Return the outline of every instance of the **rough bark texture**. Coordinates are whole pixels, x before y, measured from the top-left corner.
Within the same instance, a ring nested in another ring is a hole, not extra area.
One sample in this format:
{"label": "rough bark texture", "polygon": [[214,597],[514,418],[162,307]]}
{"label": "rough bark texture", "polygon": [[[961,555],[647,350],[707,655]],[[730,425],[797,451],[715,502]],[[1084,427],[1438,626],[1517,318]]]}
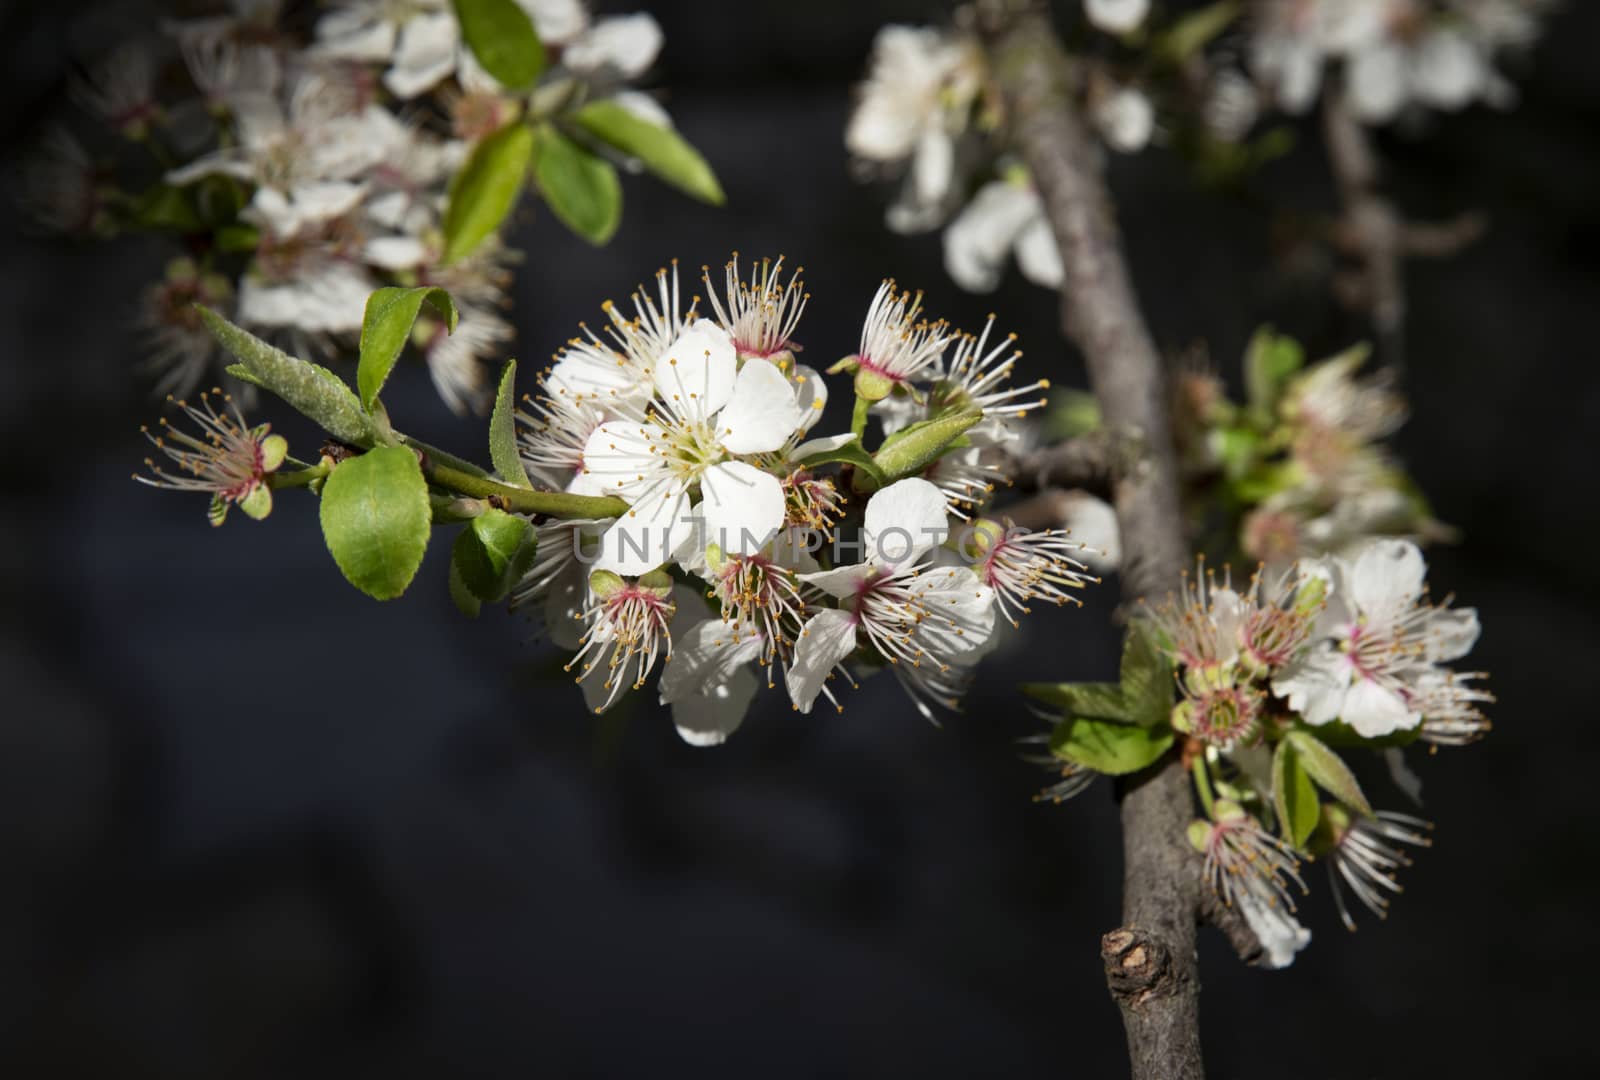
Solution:
{"label": "rough bark texture", "polygon": [[[1101,154],[1074,105],[1067,59],[1045,14],[1034,5],[997,0],[983,5],[981,24],[1004,99],[1013,142],[1025,156],[1062,254],[1065,271],[1061,292],[1064,332],[1082,350],[1106,428],[1117,444],[1138,447],[1138,453],[1117,454],[1111,483],[1124,552],[1123,579],[1129,599],[1161,597],[1177,587],[1186,557],[1162,363],[1139,309],[1122,250],[1111,201],[1098,167]],[[1185,841],[1185,827],[1194,815],[1188,774],[1175,754],[1124,784],[1121,807],[1125,857],[1123,926],[1105,935],[1101,946],[1109,987],[1123,1014],[1134,1078],[1189,1078],[1203,1075],[1198,1022],[1199,985],[1195,941],[1202,900],[1196,857]]]}

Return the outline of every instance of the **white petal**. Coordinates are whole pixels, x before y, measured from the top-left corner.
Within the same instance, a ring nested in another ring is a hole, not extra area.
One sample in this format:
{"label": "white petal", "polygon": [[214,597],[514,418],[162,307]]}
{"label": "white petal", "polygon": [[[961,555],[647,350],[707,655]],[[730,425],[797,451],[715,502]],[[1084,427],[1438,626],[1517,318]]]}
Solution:
{"label": "white petal", "polygon": [[1274,902],[1264,895],[1265,885],[1258,890],[1248,886],[1237,893],[1237,907],[1264,949],[1263,964],[1272,969],[1281,969],[1291,964],[1296,953],[1310,943],[1311,935],[1285,907],[1281,901]]}
{"label": "white petal", "polygon": [[668,465],[659,450],[666,438],[665,432],[655,425],[633,421],[611,421],[600,425],[590,434],[583,451],[584,472],[595,479],[605,491],[630,500],[641,496],[643,492],[659,483],[668,472]]}
{"label": "white petal", "polygon": [[912,582],[911,590],[923,600],[930,616],[919,624],[915,633],[918,641],[939,662],[967,661],[983,649],[992,637],[995,623],[994,591],[978,580],[969,567],[963,565],[927,569]]}
{"label": "white petal", "polygon": [[872,495],[865,510],[862,537],[867,561],[882,566],[902,565],[914,561],[929,549],[943,543],[948,535],[948,520],[944,495],[935,485],[919,478],[909,478],[894,483]]}
{"label": "white petal", "polygon": [[574,652],[580,647],[584,628],[582,613],[587,593],[586,576],[589,568],[576,561],[569,571],[565,571],[552,583],[543,608],[546,632],[552,644],[566,652]]}
{"label": "white petal", "polygon": [[861,563],[842,566],[829,570],[800,574],[802,580],[837,598],[847,599],[855,596],[862,581],[877,572],[870,564]]}
{"label": "white petal", "polygon": [[781,484],[776,477],[743,462],[733,461],[710,467],[701,476],[702,502],[700,508],[705,518],[707,543],[717,543],[727,554],[754,554],[782,528],[785,515],[785,503]]}
{"label": "white petal", "polygon": [[1379,539],[1365,545],[1354,560],[1346,577],[1347,598],[1357,610],[1375,620],[1386,620],[1408,609],[1422,594],[1426,570],[1424,558],[1416,544],[1406,540]]}
{"label": "white petal", "polygon": [[1343,707],[1346,688],[1349,683],[1349,665],[1331,642],[1322,642],[1308,653],[1287,665],[1272,680],[1273,694],[1288,700],[1290,708],[1300,713],[1309,724],[1319,725],[1338,718]]}
{"label": "white petal", "polygon": [[317,22],[315,33],[318,40],[311,52],[318,57],[366,62],[388,62],[396,48],[397,36],[395,23],[388,19],[374,16],[378,14],[371,6],[352,7],[331,11]]}
{"label": "white petal", "polygon": [[680,699],[672,704],[673,721],[678,734],[688,744],[699,747],[720,745],[740,726],[750,703],[756,695],[759,685],[756,676],[746,667],[733,672],[727,680],[714,686],[705,692]]}
{"label": "white petal", "polygon": [[608,67],[625,79],[636,78],[649,68],[659,54],[663,38],[661,28],[654,18],[647,14],[604,18],[567,47],[562,54],[562,62],[568,68],[585,73]]}
{"label": "white petal", "polygon": [[1149,0],[1085,0],[1085,10],[1090,22],[1100,29],[1109,33],[1122,34],[1137,28],[1148,14]]}
{"label": "white petal", "polygon": [[570,41],[581,33],[588,24],[587,6],[580,0],[516,0],[531,17],[541,40],[547,44],[560,44]]}
{"label": "white petal", "polygon": [[413,269],[429,261],[429,248],[418,238],[407,236],[385,236],[370,240],[363,249],[362,258],[368,263],[383,269],[395,271]]}
{"label": "white petal", "polygon": [[[757,657],[762,649],[761,637],[753,628],[745,627],[741,631],[716,617],[709,617],[681,631],[675,626],[672,660],[664,665],[659,681],[660,699],[665,705],[693,696],[708,693],[731,678],[735,672]],[[685,595],[679,604],[679,611],[690,610],[688,603],[703,608],[700,596],[694,591],[679,585],[677,592]]]}
{"label": "white petal", "polygon": [[663,564],[692,530],[687,493],[679,483],[669,481],[657,484],[629,508],[602,536],[600,554],[594,567],[629,576],[639,576]]}
{"label": "white petal", "polygon": [[1413,79],[1417,96],[1426,103],[1442,109],[1458,109],[1468,104],[1480,94],[1488,83],[1488,68],[1471,40],[1458,30],[1446,28],[1430,31],[1415,51]]}
{"label": "white petal", "polygon": [[1006,260],[1021,233],[1038,215],[1038,197],[1029,189],[1005,180],[996,180],[984,185],[943,233],[943,246],[946,270],[961,288],[975,292],[988,292],[997,287]]}
{"label": "white petal", "polygon": [[654,364],[653,379],[657,393],[677,415],[697,419],[707,419],[726,405],[732,393],[737,369],[736,349],[726,332],[709,320],[701,318],[674,340]]}
{"label": "white petal", "polygon": [[830,672],[855,650],[857,629],[850,613],[826,608],[808,621],[802,630],[795,649],[793,662],[786,673],[786,685],[794,705],[800,712],[809,713]]}
{"label": "white petal", "polygon": [[1437,610],[1428,619],[1426,627],[1427,639],[1427,659],[1436,663],[1443,663],[1459,659],[1471,651],[1479,636],[1481,628],[1475,608]]}
{"label": "white petal", "polygon": [[793,386],[778,368],[766,359],[750,359],[737,374],[731,397],[716,418],[716,435],[723,448],[734,455],[773,451],[781,447],[802,424],[805,414],[797,400]]}
{"label": "white petal", "polygon": [[1244,618],[1244,602],[1237,592],[1229,588],[1217,588],[1211,591],[1210,615],[1218,633],[1219,645],[1219,660],[1225,664],[1231,663],[1237,657],[1239,637]]}
{"label": "white petal", "polygon": [[609,99],[639,119],[665,129],[672,129],[674,125],[671,116],[655,97],[649,94],[632,90],[623,90],[611,95]]}
{"label": "white petal", "polygon": [[1361,120],[1371,123],[1383,123],[1392,118],[1405,103],[1407,89],[1406,54],[1398,45],[1385,41],[1357,53],[1349,60],[1346,82],[1346,94],[1355,113]]}
{"label": "white petal", "polygon": [[924,131],[918,139],[913,157],[911,177],[918,202],[925,204],[936,204],[942,201],[950,189],[954,172],[954,144],[949,135],[941,128],[934,127]]}
{"label": "white petal", "polygon": [[392,65],[384,80],[386,85],[399,99],[410,99],[429,89],[454,71],[460,42],[459,28],[453,13],[416,14],[403,24]]}
{"label": "white petal", "polygon": [[1140,91],[1130,88],[1121,88],[1105,96],[1094,108],[1094,120],[1102,136],[1111,147],[1123,153],[1137,152],[1148,144],[1154,129],[1154,110],[1149,98]]}
{"label": "white petal", "polygon": [[1356,680],[1345,695],[1340,718],[1363,737],[1375,738],[1415,727],[1421,720],[1420,712],[1412,712],[1408,705],[1394,692],[1380,685],[1374,680],[1361,678]]}
{"label": "white petal", "polygon": [[1104,500],[1080,491],[1068,492],[1064,500],[1060,525],[1068,531],[1073,541],[1085,545],[1085,549],[1079,556],[1094,569],[1101,571],[1115,571],[1120,565],[1121,556],[1119,528],[1114,508]]}
{"label": "white petal", "polygon": [[1049,288],[1059,288],[1064,276],[1064,268],[1054,234],[1042,211],[1023,229],[1016,240],[1015,251],[1019,267],[1025,277],[1035,284]]}

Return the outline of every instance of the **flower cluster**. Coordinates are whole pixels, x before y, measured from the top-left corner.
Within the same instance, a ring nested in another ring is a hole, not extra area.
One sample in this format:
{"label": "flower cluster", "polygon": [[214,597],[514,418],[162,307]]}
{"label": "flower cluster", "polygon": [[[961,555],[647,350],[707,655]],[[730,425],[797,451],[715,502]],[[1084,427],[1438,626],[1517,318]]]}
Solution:
{"label": "flower cluster", "polygon": [[1158,636],[1176,668],[1181,695],[1170,722],[1186,744],[1208,819],[1195,823],[1190,836],[1206,858],[1207,880],[1222,901],[1238,908],[1257,933],[1273,966],[1283,966],[1310,937],[1296,921],[1287,881],[1300,885],[1294,869],[1301,858],[1327,858],[1342,918],[1354,927],[1339,887],[1347,887],[1378,916],[1386,914],[1388,893],[1399,891],[1392,872],[1407,861],[1399,845],[1424,846],[1431,826],[1407,815],[1372,811],[1354,777],[1332,747],[1385,748],[1400,771],[1399,746],[1415,740],[1445,746],[1467,744],[1489,729],[1480,707],[1492,697],[1474,683],[1483,675],[1451,669],[1475,644],[1479,629],[1476,612],[1427,602],[1423,554],[1412,542],[1375,539],[1345,557],[1302,560],[1282,573],[1258,572],[1243,593],[1202,571],[1152,617]]}
{"label": "flower cluster", "polygon": [[1336,73],[1332,92],[1342,94],[1354,114],[1366,123],[1383,124],[1411,109],[1457,110],[1479,101],[1502,107],[1515,99],[1514,87],[1493,66],[1498,53],[1525,48],[1538,36],[1542,16],[1552,6],[1550,0],[1257,0],[1252,13],[1247,57],[1256,82],[1269,102],[1290,113],[1306,112],[1319,97],[1331,69]]}
{"label": "flower cluster", "polygon": [[[1232,400],[1218,374],[1200,365],[1182,365],[1174,377],[1172,412],[1188,510],[1195,521],[1217,525],[1221,506],[1232,549],[1277,569],[1300,557],[1344,553],[1375,537],[1402,537],[1423,543],[1451,538],[1453,530],[1437,520],[1387,442],[1405,421],[1408,409],[1389,371],[1363,372],[1368,350],[1361,346],[1308,365],[1298,343],[1264,328],[1253,339],[1244,358],[1245,401]],[[1117,547],[1114,538],[1096,546]]]}
{"label": "flower cluster", "polygon": [[[786,272],[782,260],[762,260],[743,274],[735,257],[718,276],[703,272],[711,310],[683,304],[675,265],[633,296],[629,312],[608,302],[602,330],[584,327],[540,377],[538,393],[519,414],[521,460],[535,482],[575,494],[616,496],[627,506],[616,518],[541,526],[538,561],[512,593],[516,604],[541,604],[552,640],[578,650],[571,667],[591,708],[603,711],[661,667],[659,691],[684,739],[699,746],[721,742],[736,728],[760,686],[783,687],[796,711],[809,712],[820,696],[842,709],[838,688],[870,670],[891,669],[926,716],[934,705],[953,709],[1001,620],[1014,622],[1034,601],[1064,604],[1090,579],[1073,542],[1058,530],[1031,533],[979,515],[999,474],[981,456],[1011,439],[1010,419],[1038,405],[1039,384],[1010,387],[1015,342],[965,335],[921,314],[920,298],[885,282],[869,309],[859,351],[834,368],[854,373],[855,430],[818,436],[829,392],[822,373],[800,362],[795,334],[808,298],[800,271]],[[876,412],[887,435],[875,451],[863,446],[866,425]]]}
{"label": "flower cluster", "polygon": [[[64,128],[52,130],[21,171],[22,200],[36,222],[80,237],[157,232],[185,251],[145,293],[136,318],[149,347],[149,370],[160,391],[183,395],[221,366],[221,352],[192,309],[197,301],[298,355],[342,356],[356,343],[368,294],[381,285],[440,285],[455,296],[461,318],[453,335],[433,320],[417,325],[413,338],[444,401],[456,412],[483,406],[485,362],[512,338],[512,326],[502,315],[513,257],[492,226],[463,244],[446,212],[454,179],[466,173],[485,144],[514,124],[556,118],[577,103],[608,102],[658,129],[670,129],[670,120],[655,100],[626,88],[651,65],[661,45],[661,30],[647,14],[592,20],[580,0],[518,0],[546,61],[536,85],[508,88],[485,70],[466,43],[451,0],[337,0],[302,35],[278,1],[214,4],[215,10],[164,21],[158,32],[125,41],[77,82],[73,96],[96,121],[94,151]],[[601,157],[616,150],[590,141]]]}
{"label": "flower cluster", "polygon": [[[971,292],[994,291],[1013,254],[1025,278],[1051,289],[1061,284],[1062,263],[1026,169],[1002,145],[1004,117],[978,37],[970,28],[971,14],[963,11],[950,28],[885,25],[875,40],[868,73],[846,131],[845,144],[865,177],[901,177],[898,194],[887,211],[887,227],[901,233],[922,233],[943,226],[945,265],[955,283]],[[1085,109],[1106,145],[1120,152],[1137,152],[1152,140],[1156,116],[1149,98],[1135,82],[1097,60],[1087,64],[1083,88]],[[1146,16],[1149,0],[1084,0],[1085,16],[1100,31],[1120,35],[1138,28]]]}

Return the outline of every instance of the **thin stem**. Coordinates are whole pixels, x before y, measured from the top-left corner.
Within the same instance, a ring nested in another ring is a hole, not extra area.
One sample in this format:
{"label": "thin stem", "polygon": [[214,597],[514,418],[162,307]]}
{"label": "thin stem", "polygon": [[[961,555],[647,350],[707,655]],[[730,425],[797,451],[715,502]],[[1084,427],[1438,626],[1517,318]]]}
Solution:
{"label": "thin stem", "polygon": [[471,497],[500,500],[507,509],[520,513],[537,514],[566,519],[600,519],[617,517],[627,511],[629,505],[619,498],[608,496],[598,497],[577,495],[561,492],[537,491],[505,484],[461,469],[452,464],[425,457],[423,463],[424,476],[434,485]]}
{"label": "thin stem", "polygon": [[851,432],[856,436],[858,441],[863,437],[868,419],[869,411],[871,403],[865,398],[858,396],[855,399],[852,416]]}
{"label": "thin stem", "polygon": [[267,484],[274,490],[305,487],[327,475],[330,470],[328,464],[319,464],[288,472],[276,472],[269,475]]}

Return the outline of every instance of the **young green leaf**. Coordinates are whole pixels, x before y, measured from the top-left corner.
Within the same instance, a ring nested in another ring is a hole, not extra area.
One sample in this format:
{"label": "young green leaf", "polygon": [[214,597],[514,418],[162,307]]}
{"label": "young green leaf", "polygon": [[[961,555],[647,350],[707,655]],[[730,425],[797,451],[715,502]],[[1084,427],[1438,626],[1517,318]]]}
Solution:
{"label": "young green leaf", "polygon": [[612,100],[599,100],[584,106],[574,114],[573,119],[579,127],[601,141],[638,160],[654,175],[698,200],[714,205],[723,205],[726,197],[713,171],[699,152],[674,130],[646,120]]}
{"label": "young green leaf", "polygon": [[1270,327],[1262,327],[1256,331],[1247,348],[1245,359],[1245,378],[1250,406],[1268,416],[1273,414],[1283,390],[1292,376],[1301,369],[1304,363],[1304,354],[1299,344],[1290,338],[1277,335]]}
{"label": "young green leaf", "polygon": [[1371,817],[1373,812],[1354,775],[1338,754],[1306,730],[1291,730],[1283,741],[1292,744],[1302,767],[1317,784],[1347,806]]}
{"label": "young green leaf", "polygon": [[546,123],[538,126],[533,170],[535,183],[553,213],[573,231],[595,245],[607,243],[621,221],[622,191],[615,167],[611,163],[592,153]]}
{"label": "young green leaf", "polygon": [[162,182],[153,185],[133,200],[128,212],[129,224],[140,228],[186,233],[196,232],[202,229],[203,223],[188,190]]}
{"label": "young green leaf", "polygon": [[526,519],[492,508],[473,519],[457,538],[452,551],[452,570],[468,593],[480,601],[492,603],[504,599],[513,583],[530,565],[537,546],[532,527]]}
{"label": "young green leaf", "polygon": [[885,441],[873,457],[886,483],[919,474],[936,460],[983,417],[979,410],[957,412],[912,424]]}
{"label": "young green leaf", "polygon": [[1197,52],[1226,29],[1239,16],[1240,4],[1235,0],[1221,0],[1184,15],[1158,40],[1157,50],[1172,63],[1180,63]]}
{"label": "young green leaf", "polygon": [[408,340],[422,304],[425,300],[444,318],[448,332],[454,332],[458,318],[457,306],[445,290],[435,287],[420,286],[408,288],[392,287],[380,288],[369,296],[365,308],[359,346],[359,362],[357,380],[361,403],[370,412]]}
{"label": "young green leaf", "polygon": [[532,130],[521,122],[513,122],[479,142],[452,181],[443,222],[445,239],[444,262],[451,263],[469,254],[498,229],[516,204],[533,152],[534,138]]}
{"label": "young green leaf", "polygon": [[1175,734],[1169,729],[1157,730],[1108,721],[1085,718],[1068,718],[1058,725],[1049,740],[1052,753],[1104,774],[1120,775],[1137,771],[1155,762],[1173,743]]}
{"label": "young green leaf", "polygon": [[1123,697],[1129,721],[1143,727],[1154,727],[1169,722],[1173,703],[1173,686],[1171,661],[1161,648],[1148,621],[1141,619],[1132,619],[1124,643],[1120,672]]}
{"label": "young green leaf", "polygon": [[[469,618],[477,618],[481,610],[481,603],[466,585],[458,566],[456,553],[453,548],[452,559],[448,576],[449,591],[452,601],[460,612]],[[458,536],[457,545],[462,541]]]}
{"label": "young green leaf", "polygon": [[375,435],[372,423],[355,394],[338,376],[325,368],[288,355],[204,307],[196,305],[201,317],[215,338],[241,362],[253,382],[268,389],[322,427],[336,439],[359,446],[371,445]]}
{"label": "young green leaf", "polygon": [[519,90],[531,87],[544,69],[546,62],[545,50],[530,16],[515,0],[454,0],[454,7],[464,40],[481,66],[508,90]]}
{"label": "young green leaf", "polygon": [[515,429],[515,388],[516,360],[507,361],[501,377],[489,426],[489,445],[491,461],[499,478],[506,483],[520,487],[531,488],[517,445]]}
{"label": "young green leaf", "polygon": [[1307,839],[1315,829],[1320,817],[1320,803],[1311,780],[1300,763],[1298,755],[1289,739],[1279,742],[1273,757],[1271,769],[1274,805],[1283,837],[1298,848],[1303,848]]}
{"label": "young green leaf", "polygon": [[326,544],[346,578],[361,591],[381,601],[403,594],[421,564],[430,534],[431,514],[427,485],[414,452],[404,447],[380,447],[341,462],[329,474],[322,490],[320,518]]}
{"label": "young green leaf", "polygon": [[1130,721],[1120,683],[1026,683],[1020,689],[1027,695],[1050,706],[1058,708],[1066,715],[1125,723]]}

